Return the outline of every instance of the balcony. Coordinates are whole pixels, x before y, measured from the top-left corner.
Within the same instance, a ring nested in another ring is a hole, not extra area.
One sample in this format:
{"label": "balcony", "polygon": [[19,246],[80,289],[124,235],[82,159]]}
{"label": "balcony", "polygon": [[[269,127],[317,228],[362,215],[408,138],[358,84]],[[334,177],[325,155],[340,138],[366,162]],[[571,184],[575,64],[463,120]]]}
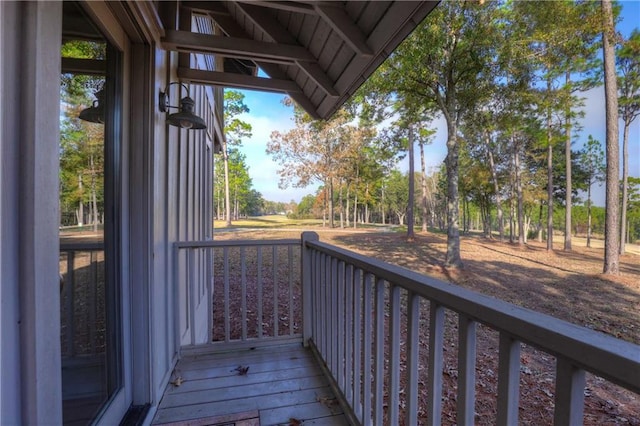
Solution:
{"label": "balcony", "polygon": [[[639,405],[640,381],[640,346],[491,298],[393,265],[387,264],[319,241],[317,234],[304,232],[301,239],[188,242],[174,244],[176,309],[181,319],[175,326],[182,354],[156,414],[155,423],[202,424],[473,424],[480,420],[493,424],[512,425],[523,415],[520,400],[539,398],[547,413],[541,413],[535,424],[582,425],[585,401],[593,391],[592,381],[617,387],[633,408]],[[545,359],[552,369],[546,376],[543,399],[530,392],[536,365],[534,359]],[[488,416],[480,412],[487,397],[495,398],[497,409]],[[480,376],[497,376],[494,389],[476,379]],[[631,424],[637,419],[623,418]]]}

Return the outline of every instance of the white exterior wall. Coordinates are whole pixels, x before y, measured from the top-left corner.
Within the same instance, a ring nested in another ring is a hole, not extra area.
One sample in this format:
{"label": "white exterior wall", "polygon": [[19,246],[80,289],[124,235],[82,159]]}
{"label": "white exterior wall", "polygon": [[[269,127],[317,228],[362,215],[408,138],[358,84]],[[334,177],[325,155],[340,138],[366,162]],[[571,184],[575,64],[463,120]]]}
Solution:
{"label": "white exterior wall", "polygon": [[59,217],[58,196],[58,173],[60,54],[62,8],[60,3],[26,3],[0,2],[0,37],[2,57],[0,87],[0,152],[2,163],[0,218],[0,262],[1,274],[0,297],[1,345],[0,417],[5,424],[58,424],[62,421],[59,323],[58,232]]}
{"label": "white exterior wall", "polygon": [[[0,185],[0,372],[0,424],[62,424],[61,396],[58,207],[60,55],[62,8],[61,2],[0,2]],[[207,131],[182,130],[166,124],[166,115],[158,111],[158,92],[175,79],[178,55],[158,48],[153,36],[156,29],[144,28],[141,19],[139,25],[147,39],[129,33],[131,44],[113,18],[102,3],[90,3],[93,16],[109,16],[101,27],[125,46],[124,111],[122,157],[121,244],[123,335],[124,389],[117,404],[158,404],[168,382],[178,354],[175,323],[186,315],[186,305],[179,318],[175,309],[173,243],[180,240],[201,240],[211,236],[212,217],[211,200],[213,145]],[[201,295],[198,316],[202,318],[195,336],[198,342],[206,342],[208,306],[204,291],[210,279],[206,273],[209,260],[204,253],[198,259]],[[203,114],[201,98],[213,90],[191,87],[191,96],[196,101],[197,112]],[[171,105],[178,104],[177,91],[173,85]]]}

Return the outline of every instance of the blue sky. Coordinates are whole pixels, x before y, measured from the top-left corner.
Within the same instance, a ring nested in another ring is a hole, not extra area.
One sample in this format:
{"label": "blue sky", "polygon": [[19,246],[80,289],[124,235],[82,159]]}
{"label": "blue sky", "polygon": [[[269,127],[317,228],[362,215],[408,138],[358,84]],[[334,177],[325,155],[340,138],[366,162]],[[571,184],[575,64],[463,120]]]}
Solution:
{"label": "blue sky", "polygon": [[[318,185],[310,186],[306,188],[288,188],[282,191],[278,187],[279,177],[277,173],[278,167],[264,151],[272,131],[285,132],[293,127],[292,110],[282,104],[283,95],[254,91],[242,91],[245,95],[245,102],[251,112],[239,117],[253,126],[252,138],[244,140],[241,150],[245,155],[255,189],[261,193],[266,200],[287,202],[293,200],[297,202],[305,195],[314,193]],[[605,138],[605,125],[604,88],[601,86],[584,93],[585,103],[583,110],[585,114],[582,120],[582,128],[573,149],[580,149],[590,134],[604,144]],[[446,127],[443,119],[435,119],[431,126],[437,130],[433,144],[427,146],[425,152],[427,167],[439,167],[446,154]],[[640,119],[636,119],[632,124],[629,136],[629,176],[640,177]],[[628,36],[634,28],[640,27],[640,1],[622,1],[622,20],[618,25],[618,29],[624,36]],[[593,189],[593,200],[596,205],[604,205],[604,191],[601,187]],[[409,166],[406,160],[399,166],[406,170]],[[620,145],[622,149],[622,125],[620,125]],[[416,162],[416,171],[420,165]]]}

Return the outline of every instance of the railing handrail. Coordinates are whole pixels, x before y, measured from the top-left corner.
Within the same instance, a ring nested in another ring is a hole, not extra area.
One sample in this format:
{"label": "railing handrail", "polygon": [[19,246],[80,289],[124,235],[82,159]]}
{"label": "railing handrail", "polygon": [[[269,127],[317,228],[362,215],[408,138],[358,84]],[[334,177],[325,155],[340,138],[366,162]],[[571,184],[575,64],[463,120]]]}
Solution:
{"label": "railing handrail", "polygon": [[59,250],[63,252],[76,251],[97,251],[104,250],[104,242],[75,242],[73,243],[60,243]]}
{"label": "railing handrail", "polygon": [[306,241],[305,246],[353,265],[366,273],[371,274],[435,302],[449,309],[486,325],[493,329],[509,334],[518,340],[538,348],[553,355],[567,359],[581,368],[615,383],[636,393],[640,393],[640,346],[629,342],[534,311],[411,271],[405,268],[374,259],[318,241]]}
{"label": "railing handrail", "polygon": [[197,241],[180,241],[174,243],[174,248],[178,249],[185,248],[200,248],[223,247],[259,246],[290,245],[301,245],[300,239],[280,239],[254,240],[249,239],[245,240],[219,240]]}

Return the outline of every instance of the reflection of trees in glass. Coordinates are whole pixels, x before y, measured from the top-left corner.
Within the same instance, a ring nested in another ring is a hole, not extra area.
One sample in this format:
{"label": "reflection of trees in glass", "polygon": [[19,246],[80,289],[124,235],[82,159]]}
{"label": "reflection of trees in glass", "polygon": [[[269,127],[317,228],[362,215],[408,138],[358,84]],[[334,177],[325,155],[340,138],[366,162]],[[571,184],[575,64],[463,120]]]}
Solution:
{"label": "reflection of trees in glass", "polygon": [[[83,121],[78,118],[80,111],[92,105],[97,91],[104,85],[104,76],[73,74],[63,74],[61,78],[61,130],[60,153],[60,202],[62,217],[61,224],[65,225],[74,224],[85,225],[85,207],[89,210],[88,223],[92,224],[95,232],[102,219],[103,210],[104,166],[104,129],[102,125]],[[67,41],[62,46],[62,57],[71,58],[101,60],[105,58],[105,44],[83,41]]]}

